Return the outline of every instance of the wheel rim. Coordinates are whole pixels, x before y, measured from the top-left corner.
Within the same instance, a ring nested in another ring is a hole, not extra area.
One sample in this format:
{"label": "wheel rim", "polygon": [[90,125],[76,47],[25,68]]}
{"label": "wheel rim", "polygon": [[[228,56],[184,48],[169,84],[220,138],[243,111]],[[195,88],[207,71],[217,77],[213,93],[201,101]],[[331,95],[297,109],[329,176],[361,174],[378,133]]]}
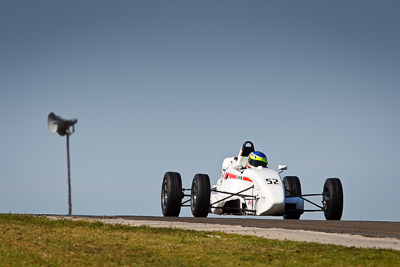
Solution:
{"label": "wheel rim", "polygon": [[324,188],[323,197],[323,201],[322,201],[324,212],[328,212],[329,208],[330,197],[329,194],[328,190],[325,186]]}
{"label": "wheel rim", "polygon": [[192,198],[192,202],[191,200],[192,205],[190,206],[192,206],[192,210],[196,207],[197,201],[198,190],[197,189],[197,185],[196,181],[194,181],[192,191],[193,189]]}
{"label": "wheel rim", "polygon": [[162,201],[163,207],[165,210],[168,202],[168,185],[166,180],[165,180],[163,185],[162,196]]}

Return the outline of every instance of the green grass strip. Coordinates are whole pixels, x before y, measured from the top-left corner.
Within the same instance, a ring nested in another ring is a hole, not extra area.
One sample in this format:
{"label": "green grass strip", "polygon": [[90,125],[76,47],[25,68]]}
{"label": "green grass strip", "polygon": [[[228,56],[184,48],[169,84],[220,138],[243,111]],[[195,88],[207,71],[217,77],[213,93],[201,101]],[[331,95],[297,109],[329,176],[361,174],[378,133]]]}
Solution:
{"label": "green grass strip", "polygon": [[397,266],[400,262],[400,251],[377,249],[363,249],[313,243],[286,241],[278,241],[255,237],[221,233],[222,232],[202,232],[186,230],[163,228],[137,227],[114,225],[97,222],[63,220],[52,220],[41,216],[6,214],[0,214],[0,266],[132,266],[136,265],[151,266],[321,266]]}

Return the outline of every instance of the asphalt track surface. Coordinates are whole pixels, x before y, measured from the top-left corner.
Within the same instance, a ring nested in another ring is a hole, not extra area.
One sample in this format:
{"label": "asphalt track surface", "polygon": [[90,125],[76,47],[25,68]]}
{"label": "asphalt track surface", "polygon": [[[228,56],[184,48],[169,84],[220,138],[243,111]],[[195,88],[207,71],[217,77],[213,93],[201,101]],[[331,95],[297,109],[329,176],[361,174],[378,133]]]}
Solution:
{"label": "asphalt track surface", "polygon": [[80,218],[107,219],[119,219],[137,221],[153,221],[176,222],[211,224],[240,226],[245,227],[289,229],[290,230],[299,230],[319,232],[358,235],[369,237],[382,238],[395,238],[400,240],[400,222],[374,221],[337,221],[315,220],[290,220],[268,219],[234,218],[229,217],[213,218],[176,217],[162,217],[140,216],[96,216],[76,215],[71,217]]}

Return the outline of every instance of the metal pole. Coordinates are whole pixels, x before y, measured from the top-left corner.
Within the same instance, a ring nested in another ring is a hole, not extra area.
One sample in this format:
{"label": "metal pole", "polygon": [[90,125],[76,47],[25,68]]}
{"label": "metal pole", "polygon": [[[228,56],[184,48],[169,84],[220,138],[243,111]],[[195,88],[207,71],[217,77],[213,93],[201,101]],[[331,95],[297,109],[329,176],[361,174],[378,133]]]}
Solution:
{"label": "metal pole", "polygon": [[69,139],[70,133],[69,128],[66,135],[67,141],[67,160],[68,178],[68,202],[69,210],[68,215],[71,215],[72,213],[72,209],[71,192],[71,186],[70,169],[70,164],[69,147]]}

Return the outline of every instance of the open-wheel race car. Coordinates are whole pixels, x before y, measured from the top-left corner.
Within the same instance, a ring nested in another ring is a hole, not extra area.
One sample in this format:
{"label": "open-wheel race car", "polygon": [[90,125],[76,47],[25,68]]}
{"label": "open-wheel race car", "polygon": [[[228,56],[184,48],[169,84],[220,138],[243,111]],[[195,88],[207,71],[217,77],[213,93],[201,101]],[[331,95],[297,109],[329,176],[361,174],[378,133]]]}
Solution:
{"label": "open-wheel race car", "polygon": [[[195,174],[190,189],[182,188],[182,180],[180,174],[176,172],[166,172],[162,181],[161,202],[163,216],[179,216],[182,207],[191,207],[191,211],[194,217],[207,217],[209,213],[224,215],[283,216],[284,219],[299,219],[304,212],[312,212],[319,211],[323,212],[327,220],[341,220],[343,208],[343,188],[339,178],[329,178],[325,181],[322,192],[318,194],[302,194],[300,179],[296,176],[285,176],[282,180],[280,173],[287,169],[287,165],[278,165],[278,172],[267,167],[268,163],[266,156],[261,152],[255,150],[252,142],[246,141],[241,148],[238,156],[225,158],[223,162],[221,175],[216,184],[211,189],[209,176],[205,174]],[[310,200],[309,197],[322,196],[322,204],[320,205]],[[317,208],[310,210],[304,209],[305,201]]]}

